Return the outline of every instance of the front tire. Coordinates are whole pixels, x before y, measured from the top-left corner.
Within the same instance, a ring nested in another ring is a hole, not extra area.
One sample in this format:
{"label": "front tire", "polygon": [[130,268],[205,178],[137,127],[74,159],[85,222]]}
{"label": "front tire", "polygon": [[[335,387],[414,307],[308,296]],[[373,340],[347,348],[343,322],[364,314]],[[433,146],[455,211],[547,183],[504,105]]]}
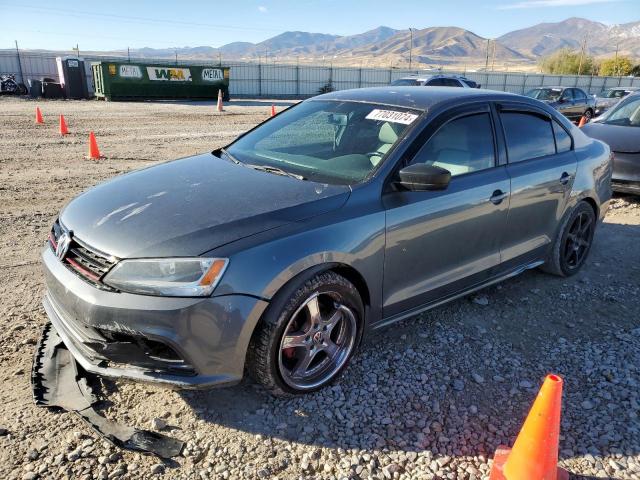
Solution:
{"label": "front tire", "polygon": [[552,274],[565,277],[574,275],[582,268],[590,250],[596,225],[596,216],[592,207],[582,200],[564,220],[548,255],[547,261],[540,269]]}
{"label": "front tire", "polygon": [[330,270],[316,275],[300,284],[287,287],[275,297],[252,336],[247,356],[247,368],[250,375],[259,383],[276,396],[288,396],[316,391],[331,383],[345,368],[361,341],[364,310],[361,298],[355,286],[343,277]]}

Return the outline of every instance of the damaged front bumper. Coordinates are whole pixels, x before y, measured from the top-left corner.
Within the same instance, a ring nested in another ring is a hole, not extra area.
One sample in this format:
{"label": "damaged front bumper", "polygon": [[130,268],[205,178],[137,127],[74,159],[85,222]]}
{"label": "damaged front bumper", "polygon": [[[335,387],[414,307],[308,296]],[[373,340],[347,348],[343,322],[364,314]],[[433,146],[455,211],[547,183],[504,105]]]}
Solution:
{"label": "damaged front bumper", "polygon": [[163,458],[171,458],[179,455],[184,445],[182,441],[154,432],[139,429],[108,420],[97,412],[93,406],[99,401],[91,385],[91,378],[78,365],[51,324],[47,324],[44,328],[36,349],[31,376],[34,400],[37,406],[52,408],[60,408],[77,414],[104,438],[118,447],[153,454]]}
{"label": "damaged front bumper", "polygon": [[179,388],[202,388],[237,383],[242,378],[247,347],[256,324],[267,305],[267,301],[244,295],[229,295],[218,297],[196,298],[154,297],[101,290],[88,283],[68,269],[59,261],[50,248],[46,247],[42,254],[47,290],[43,302],[46,313],[64,343],[76,360],[86,371],[105,376],[158,383]]}

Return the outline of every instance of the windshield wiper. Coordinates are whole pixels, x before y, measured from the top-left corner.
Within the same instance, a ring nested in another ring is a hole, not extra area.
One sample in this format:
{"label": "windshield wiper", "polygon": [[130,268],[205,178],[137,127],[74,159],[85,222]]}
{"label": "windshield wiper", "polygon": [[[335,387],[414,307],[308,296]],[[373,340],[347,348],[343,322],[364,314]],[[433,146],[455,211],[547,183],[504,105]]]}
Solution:
{"label": "windshield wiper", "polygon": [[300,180],[308,180],[304,176],[286,171],[275,166],[263,165],[246,164],[246,166],[257,170],[284,176],[286,176]]}
{"label": "windshield wiper", "polygon": [[224,148],[220,148],[219,151],[227,156],[233,163],[237,164],[241,164],[242,162],[239,161]]}

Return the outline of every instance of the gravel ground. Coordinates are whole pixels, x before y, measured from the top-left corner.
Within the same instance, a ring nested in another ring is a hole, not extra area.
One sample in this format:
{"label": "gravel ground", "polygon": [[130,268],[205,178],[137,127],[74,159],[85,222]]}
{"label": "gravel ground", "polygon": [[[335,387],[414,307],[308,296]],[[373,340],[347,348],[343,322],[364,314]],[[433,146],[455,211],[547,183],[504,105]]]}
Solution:
{"label": "gravel ground", "polygon": [[[339,383],[316,394],[290,400],[274,399],[248,381],[230,389],[179,393],[147,385],[105,381],[104,415],[143,428],[157,429],[188,442],[183,456],[171,462],[115,449],[98,437],[75,416],[34,407],[28,378],[34,346],[46,318],[40,302],[44,287],[38,263],[39,249],[61,205],[83,190],[118,173],[217,147],[269,116],[270,102],[234,102],[223,115],[215,113],[211,104],[70,102],[40,101],[47,125],[33,125],[34,102],[0,97],[0,266],[4,274],[0,287],[0,477],[12,479],[55,478],[270,478],[479,479],[487,476],[493,452],[498,445],[512,443],[546,372],[555,372],[565,377],[560,463],[577,477],[640,479],[640,199],[617,196],[604,224],[598,229],[592,254],[581,274],[566,280],[534,271],[371,335]],[[84,160],[88,130],[94,130],[106,159],[97,163]],[[57,114],[64,113],[72,134],[64,139],[57,136]]]}

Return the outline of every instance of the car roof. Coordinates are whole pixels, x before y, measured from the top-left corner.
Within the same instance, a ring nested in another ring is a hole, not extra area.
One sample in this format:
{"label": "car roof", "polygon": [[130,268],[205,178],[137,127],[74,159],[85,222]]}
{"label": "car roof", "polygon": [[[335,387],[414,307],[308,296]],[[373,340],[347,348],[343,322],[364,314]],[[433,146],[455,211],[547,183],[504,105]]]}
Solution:
{"label": "car roof", "polygon": [[377,103],[424,110],[430,109],[437,104],[457,99],[476,100],[484,99],[489,100],[508,100],[518,99],[530,102],[530,98],[510,93],[488,90],[441,87],[417,88],[409,86],[387,86],[336,91],[314,97],[310,100],[332,100]]}
{"label": "car roof", "polygon": [[412,74],[395,79],[398,80],[418,80],[422,81],[430,79],[439,78],[448,78],[464,80],[471,81],[466,77],[461,75],[453,74],[448,74],[436,73],[434,74]]}

